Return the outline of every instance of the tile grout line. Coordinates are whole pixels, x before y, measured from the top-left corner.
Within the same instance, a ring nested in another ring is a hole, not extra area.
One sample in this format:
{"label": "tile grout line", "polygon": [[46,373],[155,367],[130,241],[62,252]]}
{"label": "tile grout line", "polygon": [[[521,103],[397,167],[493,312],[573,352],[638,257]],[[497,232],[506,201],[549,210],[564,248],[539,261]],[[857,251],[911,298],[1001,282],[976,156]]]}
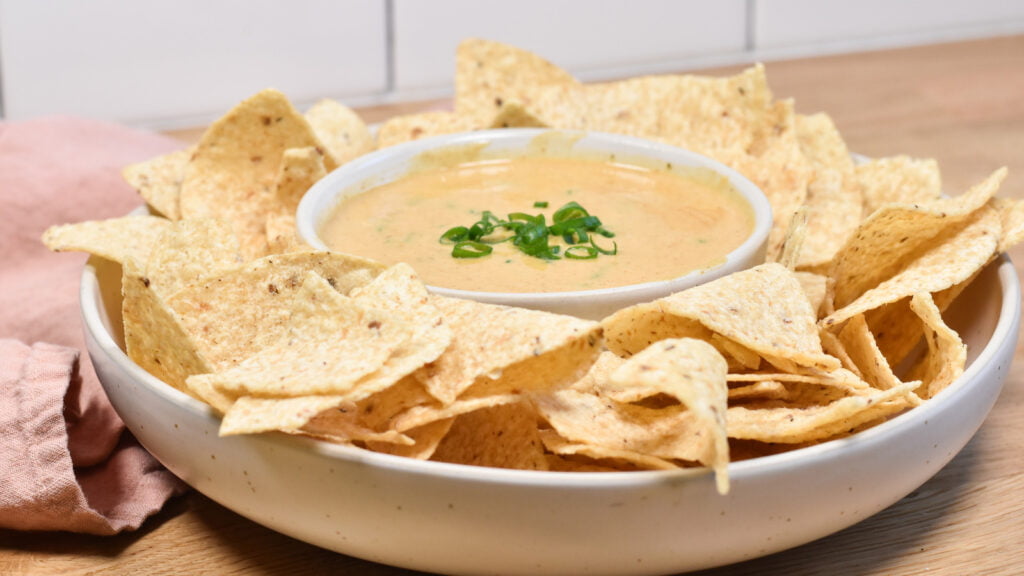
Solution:
{"label": "tile grout line", "polygon": [[385,0],[385,34],[386,56],[386,65],[385,96],[394,94],[396,86],[396,62],[395,35],[394,0]]}
{"label": "tile grout line", "polygon": [[756,52],[756,26],[757,0],[746,0],[745,39],[745,51],[749,54]]}

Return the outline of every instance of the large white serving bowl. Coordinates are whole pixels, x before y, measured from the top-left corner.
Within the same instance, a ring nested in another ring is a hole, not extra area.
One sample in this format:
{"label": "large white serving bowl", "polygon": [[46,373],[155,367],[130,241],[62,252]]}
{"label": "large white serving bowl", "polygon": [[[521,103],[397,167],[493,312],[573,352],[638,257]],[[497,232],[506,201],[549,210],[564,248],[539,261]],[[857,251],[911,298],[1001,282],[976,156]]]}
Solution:
{"label": "large white serving bowl", "polygon": [[734,563],[800,545],[852,525],[889,506],[921,485],[957,454],[982,423],[1000,392],[1018,338],[1021,298],[1017,275],[1010,260],[1004,257],[988,267],[951,308],[947,317],[969,346],[969,367],[960,379],[924,405],[852,437],[786,453],[731,464],[731,492],[724,497],[716,492],[713,474],[697,469],[669,472],[573,473],[501,470],[413,460],[282,434],[218,437],[219,419],[207,406],[179,392],[143,371],[123,353],[120,343],[120,269],[94,257],[82,276],[81,301],[89,353],[109,398],[133,434],[166,467],[211,499],[258,523],[311,544],[364,559],[407,568],[450,574],[663,574]]}
{"label": "large white serving bowl", "polygon": [[[695,168],[707,169],[722,175],[749,204],[754,216],[754,225],[750,235],[720,263],[670,279],[604,289],[539,293],[503,293],[453,289],[436,286],[428,287],[435,293],[487,303],[531,308],[597,320],[629,305],[653,300],[752,266],[762,263],[773,218],[771,206],[763,192],[749,180],[733,169],[708,157],[680,148],[643,139],[616,134],[538,129],[499,129],[444,135],[413,141],[382,149],[345,164],[317,182],[303,197],[296,214],[298,235],[313,248],[329,250],[319,233],[324,221],[343,198],[396,180],[408,174],[425,153],[444,158],[444,150],[471,150],[480,160],[534,155],[611,161],[660,169],[667,165],[680,172]],[[449,154],[453,162],[464,161],[461,154]]]}

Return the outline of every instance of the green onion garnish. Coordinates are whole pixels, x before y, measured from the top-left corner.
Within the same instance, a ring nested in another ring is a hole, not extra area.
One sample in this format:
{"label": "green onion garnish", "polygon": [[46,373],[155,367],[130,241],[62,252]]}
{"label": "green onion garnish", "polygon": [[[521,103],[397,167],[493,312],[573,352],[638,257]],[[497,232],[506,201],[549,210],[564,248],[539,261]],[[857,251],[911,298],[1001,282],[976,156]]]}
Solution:
{"label": "green onion garnish", "polygon": [[[560,237],[568,245],[563,254],[566,259],[593,259],[601,255],[617,255],[617,244],[613,241],[611,249],[602,248],[595,241],[592,233],[608,238],[614,237],[614,233],[604,228],[599,218],[592,215],[577,202],[571,201],[555,211],[552,217],[553,224],[548,226],[544,214],[531,214],[524,212],[510,213],[504,221],[489,211],[483,211],[479,220],[468,226],[456,226],[445,231],[438,240],[443,244],[453,244],[452,256],[458,258],[479,258],[492,253],[492,245],[510,240],[520,251],[530,256],[546,260],[562,259],[560,246],[550,244],[550,237]],[[533,207],[546,209],[548,202],[536,201]],[[508,235],[494,234],[501,230],[508,231]]]}
{"label": "green onion garnish", "polygon": [[467,240],[459,242],[453,247],[452,256],[456,258],[479,258],[490,254],[493,249],[491,245],[476,241]]}

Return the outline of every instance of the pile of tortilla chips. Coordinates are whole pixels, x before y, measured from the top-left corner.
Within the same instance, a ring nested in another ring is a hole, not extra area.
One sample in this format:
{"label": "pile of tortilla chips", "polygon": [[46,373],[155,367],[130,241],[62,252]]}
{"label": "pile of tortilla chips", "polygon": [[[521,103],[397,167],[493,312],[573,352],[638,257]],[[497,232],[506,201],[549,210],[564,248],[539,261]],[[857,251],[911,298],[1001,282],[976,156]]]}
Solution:
{"label": "pile of tortilla chips", "polygon": [[[727,463],[848,435],[927,401],[956,379],[965,368],[966,347],[941,314],[984,267],[1024,235],[1024,203],[994,197],[1006,171],[1001,169],[960,196],[942,196],[937,162],[900,156],[856,163],[827,114],[797,115],[791,101],[772,99],[761,65],[726,78],[668,74],[587,86],[534,54],[493,42],[469,39],[458,48],[455,110],[400,117],[383,124],[375,136],[351,109],[324,100],[302,115],[276,90],[260,91],[212,124],[196,146],[125,168],[124,177],[142,194],[152,214],[53,227],[43,239],[52,250],[83,250],[121,263],[125,345],[128,355],[148,372],[223,413],[222,435],[282,431],[422,459],[519,469],[599,471],[707,467],[714,470],[720,492],[728,491]],[[440,133],[509,126],[537,126],[625,133],[686,147],[734,166],[766,191],[776,215],[765,264],[664,298],[623,309],[600,322],[431,295],[410,267],[377,263],[354,255],[311,251],[296,238],[293,213],[305,190],[330,170],[372,149]]]}

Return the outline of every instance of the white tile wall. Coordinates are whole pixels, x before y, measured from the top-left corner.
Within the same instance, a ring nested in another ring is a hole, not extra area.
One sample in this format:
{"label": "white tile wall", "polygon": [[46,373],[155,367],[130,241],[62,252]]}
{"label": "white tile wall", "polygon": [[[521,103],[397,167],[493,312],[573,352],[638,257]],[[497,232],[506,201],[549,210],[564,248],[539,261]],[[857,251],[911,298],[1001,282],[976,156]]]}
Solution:
{"label": "white tile wall", "polygon": [[456,44],[466,36],[490,38],[533,50],[585,80],[704,67],[712,65],[1010,33],[1024,34],[1024,0],[569,0],[133,0],[0,0],[0,119],[15,120],[50,114],[72,114],[154,128],[189,126],[209,122],[239,100],[264,87],[277,87],[302,107],[320,97],[330,96],[355,105],[450,94]]}
{"label": "white tile wall", "polygon": [[1024,28],[1024,2],[1016,0],[858,0],[854,2],[830,0],[754,0],[752,14],[752,44],[763,52],[792,52],[805,55],[809,50],[858,49],[959,38],[1005,32],[1021,32]]}
{"label": "white tile wall", "polygon": [[7,118],[18,119],[47,114],[73,114],[143,125],[163,125],[215,117],[238,101],[263,88],[274,87],[286,92],[296,103],[322,96],[363,96],[382,93],[387,87],[387,49],[385,0],[213,0],[136,1],[132,0],[0,0],[0,68],[4,113]]}
{"label": "white tile wall", "polygon": [[395,90],[401,92],[428,89],[450,89],[454,68],[455,48],[462,38],[474,36],[510,43],[533,51],[584,79],[608,77],[616,71],[657,67],[672,69],[673,63],[698,55],[742,53],[746,46],[746,0],[724,0],[713,2],[698,0],[523,0],[502,3],[473,0],[393,0]]}

